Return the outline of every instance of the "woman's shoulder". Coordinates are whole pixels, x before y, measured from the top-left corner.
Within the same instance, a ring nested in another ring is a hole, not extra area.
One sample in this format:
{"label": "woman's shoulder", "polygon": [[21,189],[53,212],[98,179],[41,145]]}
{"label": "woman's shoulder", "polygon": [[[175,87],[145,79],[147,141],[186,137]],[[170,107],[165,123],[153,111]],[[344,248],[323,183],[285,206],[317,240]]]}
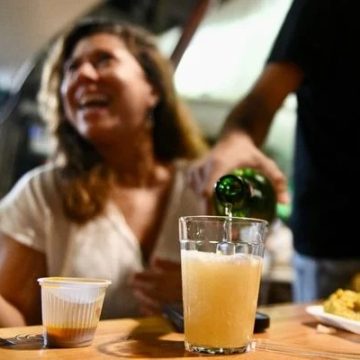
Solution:
{"label": "woman's shoulder", "polygon": [[60,169],[59,166],[51,162],[35,167],[27,172],[19,179],[18,183],[24,183],[39,182],[43,182],[47,183],[53,181]]}
{"label": "woman's shoulder", "polygon": [[40,251],[44,251],[48,232],[51,233],[53,225],[51,220],[53,216],[58,222],[61,217],[61,211],[60,192],[56,189],[55,178],[57,167],[52,164],[47,164],[35,168],[25,173],[10,191],[0,200],[0,231],[8,235],[27,246],[33,247]]}
{"label": "woman's shoulder", "polygon": [[[188,180],[188,171],[194,160],[182,159],[177,159],[174,163],[174,167],[175,171],[173,187],[173,193],[181,194],[181,199],[180,203],[186,203],[185,199],[188,199],[191,203],[198,204],[202,203],[204,199],[198,195],[189,183]],[[194,206],[196,205],[191,205]]]}
{"label": "woman's shoulder", "polygon": [[8,200],[21,195],[26,197],[26,194],[38,197],[39,196],[43,197],[45,193],[50,194],[56,192],[56,175],[59,170],[58,166],[52,163],[46,163],[46,164],[36,167],[30,170],[23,175],[16,183],[10,191],[4,198]]}
{"label": "woman's shoulder", "polygon": [[176,159],[175,159],[173,164],[176,171],[181,173],[185,174],[186,172],[189,168],[191,164],[191,160],[182,158],[178,158]]}
{"label": "woman's shoulder", "polygon": [[48,178],[52,176],[59,170],[59,166],[52,162],[49,162],[42,165],[36,167],[23,174],[19,181],[31,181],[31,180],[39,178],[44,179]]}

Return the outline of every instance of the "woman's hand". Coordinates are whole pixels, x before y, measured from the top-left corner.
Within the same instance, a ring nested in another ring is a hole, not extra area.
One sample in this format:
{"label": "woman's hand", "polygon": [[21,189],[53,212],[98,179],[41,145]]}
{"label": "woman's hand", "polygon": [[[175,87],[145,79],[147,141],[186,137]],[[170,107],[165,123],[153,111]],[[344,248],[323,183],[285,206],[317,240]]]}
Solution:
{"label": "woman's hand", "polygon": [[167,260],[159,259],[157,258],[151,263],[149,267],[142,272],[136,273],[130,281],[130,285],[133,287],[135,296],[140,305],[140,310],[143,315],[151,315],[161,313],[162,305],[166,303],[172,303],[181,301],[182,297],[181,284],[181,266],[179,263]]}

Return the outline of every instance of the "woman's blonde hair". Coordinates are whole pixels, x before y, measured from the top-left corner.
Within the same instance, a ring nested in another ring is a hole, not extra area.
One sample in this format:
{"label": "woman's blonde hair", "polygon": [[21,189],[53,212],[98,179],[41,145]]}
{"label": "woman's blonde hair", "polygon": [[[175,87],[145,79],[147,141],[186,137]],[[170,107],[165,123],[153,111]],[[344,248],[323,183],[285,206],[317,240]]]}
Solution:
{"label": "woman's blonde hair", "polygon": [[173,82],[173,70],[171,64],[159,51],[153,36],[144,29],[126,23],[122,24],[98,20],[86,20],[76,25],[64,36],[55,43],[44,66],[42,80],[38,98],[42,115],[48,124],[57,141],[57,148],[56,155],[62,157],[65,161],[59,177],[65,214],[73,221],[83,223],[98,215],[103,209],[107,200],[112,179],[112,170],[108,168],[95,148],[88,141],[81,137],[72,125],[66,120],[61,101],[60,88],[63,77],[64,63],[70,56],[77,43],[82,39],[97,33],[107,33],[116,35],[124,42],[128,49],[137,60],[143,69],[149,81],[159,93],[159,102],[153,110],[153,137],[155,157],[159,160],[167,162],[179,158],[193,159],[203,154],[207,150],[207,145],[185,106],[176,93]]}

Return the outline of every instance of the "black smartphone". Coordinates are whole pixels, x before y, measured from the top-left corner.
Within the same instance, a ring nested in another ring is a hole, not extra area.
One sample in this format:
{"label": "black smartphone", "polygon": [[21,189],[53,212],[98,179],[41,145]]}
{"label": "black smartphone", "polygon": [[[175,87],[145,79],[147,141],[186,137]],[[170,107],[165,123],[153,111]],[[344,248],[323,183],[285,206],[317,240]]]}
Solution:
{"label": "black smartphone", "polygon": [[183,333],[184,332],[184,328],[183,309],[182,304],[178,303],[174,303],[176,304],[165,304],[163,307],[163,314],[169,321],[177,332]]}
{"label": "black smartphone", "polygon": [[[183,308],[181,303],[174,304],[167,304],[163,306],[163,314],[170,322],[174,328],[178,332],[184,332]],[[260,312],[256,312],[256,315],[254,329],[254,333],[260,333],[265,331],[270,325],[270,319],[268,315]]]}

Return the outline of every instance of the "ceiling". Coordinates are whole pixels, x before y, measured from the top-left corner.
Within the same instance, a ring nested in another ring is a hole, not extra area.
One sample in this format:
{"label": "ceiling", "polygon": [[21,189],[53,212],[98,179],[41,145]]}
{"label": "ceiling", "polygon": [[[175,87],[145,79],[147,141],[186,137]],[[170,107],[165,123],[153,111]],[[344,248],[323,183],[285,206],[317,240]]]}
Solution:
{"label": "ceiling", "polygon": [[[180,5],[172,0],[82,0],[78,1],[70,0],[0,0],[0,46],[2,50],[0,54],[0,87],[10,87],[16,73],[27,60],[33,57],[58,33],[81,16],[86,14],[127,19],[131,21],[145,25],[156,34],[175,25],[183,25],[197,1],[191,0],[182,0]],[[218,3],[225,0],[217,0]]]}
{"label": "ceiling", "polygon": [[101,2],[101,0],[83,0],[79,1],[69,0],[0,0],[0,49],[3,49],[0,53],[0,85],[7,86],[11,83],[12,79],[16,72],[27,59],[32,56],[44,46],[54,34],[58,33],[63,28],[79,16]]}

